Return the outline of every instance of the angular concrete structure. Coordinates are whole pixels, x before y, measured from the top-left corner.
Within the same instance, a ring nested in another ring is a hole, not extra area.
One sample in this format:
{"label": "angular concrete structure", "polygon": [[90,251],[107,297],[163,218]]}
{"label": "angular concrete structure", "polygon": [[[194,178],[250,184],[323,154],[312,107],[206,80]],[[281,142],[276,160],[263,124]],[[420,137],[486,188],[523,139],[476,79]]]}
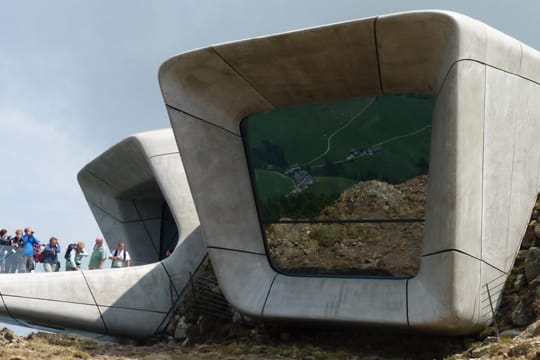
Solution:
{"label": "angular concrete structure", "polygon": [[[201,227],[215,271],[226,297],[234,307],[247,314],[268,319],[314,320],[342,323],[376,324],[454,334],[473,333],[492,321],[492,306],[496,308],[506,276],[511,268],[539,188],[539,153],[528,151],[540,137],[540,111],[536,105],[540,99],[540,54],[516,40],[476,20],[451,12],[428,11],[396,14],[365,19],[205,48],[174,57],[162,65],[159,74],[161,87],[201,223]],[[295,106],[390,94],[422,94],[435,96],[425,225],[420,269],[416,276],[405,278],[306,277],[289,275],[276,271],[269,261],[260,224],[240,127],[241,121],[249,115]]]}
{"label": "angular concrete structure", "polygon": [[[145,338],[163,329],[187,286],[191,273],[195,273],[206,257],[206,250],[200,234],[199,222],[171,129],[148,132],[131,136],[105,152],[80,171],[78,179],[88,202],[111,248],[115,247],[118,242],[124,241],[133,261],[134,267],[85,271],[50,273],[0,274],[0,292],[2,300],[1,314],[7,318],[23,321],[24,325],[74,329],[110,335],[137,338]],[[165,242],[174,250],[168,258],[160,257],[160,247]],[[168,208],[173,218],[167,218]]]}
{"label": "angular concrete structure", "polygon": [[[472,333],[489,324],[516,254],[540,185],[540,154],[530,150],[540,136],[540,111],[536,105],[540,98],[540,54],[516,40],[466,16],[448,12],[430,11],[387,15],[211,47],[180,55],[163,63],[158,75],[174,133],[165,130],[135,135],[109,149],[79,172],[79,181],[88,202],[110,246],[124,240],[138,267],[64,273],[0,274],[0,315],[38,325],[74,328],[119,336],[146,337],[162,329],[188,282],[189,273],[197,270],[208,252],[221,287],[232,306],[249,315],[269,319],[381,325],[449,334]],[[431,95],[435,100],[431,126],[431,141],[420,266],[415,276],[402,277],[332,276],[299,276],[278,271],[270,260],[240,124],[248,116],[299,106],[399,94]],[[163,253],[175,249],[167,259]]]}

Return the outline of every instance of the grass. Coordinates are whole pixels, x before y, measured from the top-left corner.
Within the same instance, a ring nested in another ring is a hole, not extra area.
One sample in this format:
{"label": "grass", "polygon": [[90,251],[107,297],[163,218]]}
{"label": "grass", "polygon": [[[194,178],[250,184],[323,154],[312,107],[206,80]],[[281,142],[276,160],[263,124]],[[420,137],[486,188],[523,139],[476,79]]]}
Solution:
{"label": "grass", "polygon": [[255,169],[255,173],[257,188],[257,195],[260,200],[264,201],[272,197],[278,196],[282,196],[288,193],[293,190],[293,183],[291,179],[284,175],[276,171],[264,170],[259,169]]}
{"label": "grass", "polygon": [[[353,148],[359,150],[394,137],[410,133],[431,124],[434,98],[409,95],[405,96],[388,96],[380,97],[374,102],[344,130],[337,133],[332,139],[330,151],[310,166],[309,173],[314,176],[315,184],[306,190],[312,193],[336,196],[344,190],[361,180],[378,179],[397,184],[427,172],[431,138],[431,127],[413,135],[384,144],[381,152],[336,164],[336,161],[345,159]],[[260,148],[265,141],[282,150],[287,164],[306,164],[326,151],[329,136],[346,124],[370,102],[372,98],[362,98],[326,104],[319,104],[273,111],[250,116],[244,129],[247,144],[250,149]],[[255,169],[257,196],[260,202],[289,194],[293,187],[292,180],[279,172],[266,169],[279,169],[281,164],[268,162],[277,161],[275,156],[269,156],[263,160],[258,160],[257,165],[263,167]]]}
{"label": "grass", "polygon": [[[304,164],[326,151],[328,138],[331,134],[345,124],[369,102],[372,98],[363,98],[326,104],[321,104],[277,110],[271,112],[253,115],[248,120],[248,136],[250,146],[257,146],[265,139],[270,140],[281,147],[286,155],[289,164]],[[340,160],[346,157],[351,148],[365,148],[389,138],[411,132],[431,123],[433,107],[433,99],[410,96],[385,96],[372,103],[366,111],[356,119],[344,130],[333,136],[331,149],[326,158],[332,161]],[[395,141],[402,146],[407,141]],[[415,141],[411,143],[415,146],[419,143]],[[424,132],[430,134],[429,130]]]}
{"label": "grass", "polygon": [[332,195],[339,194],[344,190],[350,187],[356,183],[356,181],[350,179],[339,177],[334,177],[316,176],[315,179],[315,184],[310,188],[307,191],[315,193],[320,194]]}
{"label": "grass", "polygon": [[342,242],[343,236],[340,228],[339,228],[334,225],[330,225],[328,226],[323,226],[313,229],[310,235],[312,238],[316,240],[320,247],[330,247],[337,243]]}

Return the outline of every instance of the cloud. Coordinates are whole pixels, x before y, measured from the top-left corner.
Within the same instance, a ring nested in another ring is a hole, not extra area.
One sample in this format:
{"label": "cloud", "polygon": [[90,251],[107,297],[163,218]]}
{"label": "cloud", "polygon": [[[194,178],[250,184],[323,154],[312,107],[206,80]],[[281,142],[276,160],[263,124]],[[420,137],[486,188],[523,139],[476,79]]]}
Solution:
{"label": "cloud", "polygon": [[[1,146],[1,161],[3,173],[0,177],[0,202],[3,208],[0,226],[8,229],[11,234],[15,229],[30,225],[40,234],[42,241],[53,235],[61,237],[70,234],[84,232],[82,236],[88,236],[89,241],[99,232],[76,180],[77,171],[96,155],[87,149],[84,143],[61,126],[64,121],[41,121],[31,114],[7,107],[0,107],[3,142]],[[79,237],[76,241],[85,241]]]}

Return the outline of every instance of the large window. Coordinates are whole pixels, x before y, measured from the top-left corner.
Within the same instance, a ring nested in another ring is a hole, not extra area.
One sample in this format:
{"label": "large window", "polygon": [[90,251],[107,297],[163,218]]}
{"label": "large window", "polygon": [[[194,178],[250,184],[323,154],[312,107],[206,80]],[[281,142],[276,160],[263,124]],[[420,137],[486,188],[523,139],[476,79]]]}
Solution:
{"label": "large window", "polygon": [[176,247],[178,240],[178,229],[175,221],[167,203],[163,202],[162,208],[160,240],[159,259],[161,260],[171,255]]}
{"label": "large window", "polygon": [[261,222],[272,264],[279,270],[288,273],[342,275],[363,275],[400,277],[416,275],[419,266],[423,234],[433,103],[432,96],[416,95],[399,95],[356,99],[331,103],[282,109],[250,116],[242,122],[242,132]]}

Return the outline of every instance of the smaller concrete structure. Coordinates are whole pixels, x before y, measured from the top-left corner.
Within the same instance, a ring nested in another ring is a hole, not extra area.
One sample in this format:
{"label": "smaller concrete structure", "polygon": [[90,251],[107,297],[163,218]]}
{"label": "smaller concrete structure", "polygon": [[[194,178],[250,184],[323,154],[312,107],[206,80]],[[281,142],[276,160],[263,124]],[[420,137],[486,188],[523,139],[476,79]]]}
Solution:
{"label": "smaller concrete structure", "polygon": [[[126,268],[52,273],[0,274],[1,316],[24,321],[30,325],[40,325],[46,327],[69,328],[111,335],[138,338],[148,337],[164,327],[187,286],[191,273],[196,272],[206,256],[206,250],[199,229],[199,222],[172,132],[168,129],[134,135],[112,147],[81,170],[78,177],[82,189],[110,246],[124,240],[136,266]],[[173,252],[168,258],[159,255],[160,245],[165,227],[176,231]],[[170,220],[163,216],[167,203],[175,224],[163,224]],[[92,244],[92,239],[87,239],[87,245]]]}

